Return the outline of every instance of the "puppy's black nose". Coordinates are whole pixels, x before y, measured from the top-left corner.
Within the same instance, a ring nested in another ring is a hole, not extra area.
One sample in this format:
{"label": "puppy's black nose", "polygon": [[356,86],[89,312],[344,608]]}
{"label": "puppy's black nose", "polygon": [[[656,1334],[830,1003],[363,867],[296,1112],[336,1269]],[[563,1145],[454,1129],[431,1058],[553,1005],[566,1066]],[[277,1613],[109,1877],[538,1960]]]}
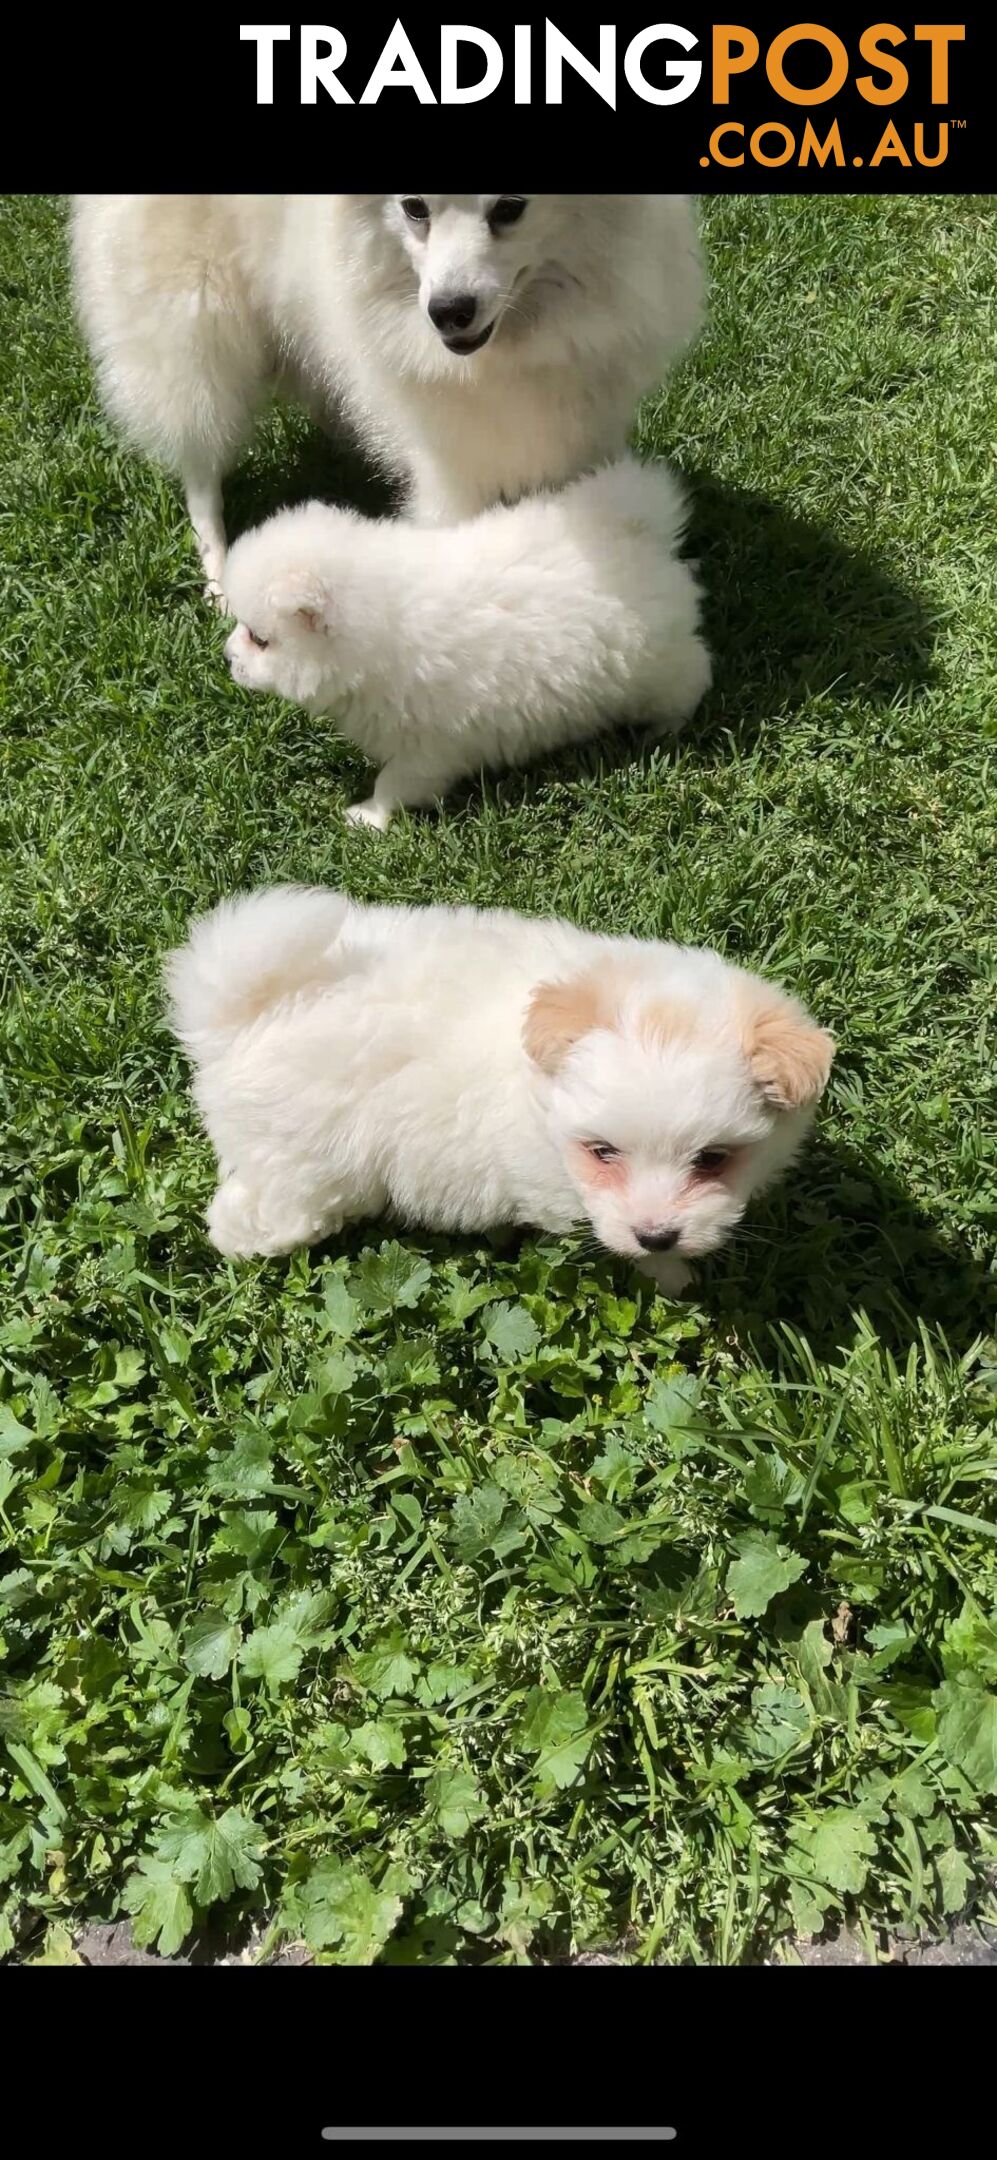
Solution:
{"label": "puppy's black nose", "polygon": [[454,332],[463,333],[470,329],[475,317],[477,302],[473,294],[462,293],[432,299],[428,304],[428,314],[435,328],[443,335]]}
{"label": "puppy's black nose", "polygon": [[671,1229],[645,1233],[636,1233],[640,1245],[647,1251],[666,1251],[672,1249],[677,1243],[679,1234],[677,1230]]}

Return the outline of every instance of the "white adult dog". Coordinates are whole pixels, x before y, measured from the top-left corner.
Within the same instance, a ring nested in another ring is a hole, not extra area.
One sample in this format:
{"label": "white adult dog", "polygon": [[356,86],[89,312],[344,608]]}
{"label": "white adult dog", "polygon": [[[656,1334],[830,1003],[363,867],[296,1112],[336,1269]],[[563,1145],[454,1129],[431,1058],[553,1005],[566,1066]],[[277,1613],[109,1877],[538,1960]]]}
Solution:
{"label": "white adult dog", "polygon": [[167,963],[173,1025],[196,1065],[196,1098],[219,1160],[220,1182],[208,1212],[209,1235],[227,1255],[275,1254],[320,1240],[350,1220],[390,1208],[410,1223],[465,1233],[518,1222],[562,1233],[586,1218],[608,1250],[633,1257],[669,1291],[682,1287],[689,1260],[715,1249],[739,1220],[751,1194],[791,1161],[828,1077],[834,1046],[791,997],[712,952],[584,932],[566,922],[468,908],[361,906],[332,891],[285,887],[230,899],[193,925],[188,942]]}
{"label": "white adult dog", "polygon": [[663,196],[374,196],[105,195],[75,197],[72,226],[76,297],[107,407],[130,441],[181,475],[210,590],[221,593],[226,546],[221,487],[271,383],[284,371],[313,399],[338,404],[384,471],[408,483],[410,512],[418,521],[448,525],[544,484],[557,484],[623,450],[635,407],[700,324],[704,281],[689,199]]}
{"label": "white adult dog", "polygon": [[227,560],[228,608],[240,618],[225,647],[234,679],[248,688],[277,692],[315,712],[333,711],[339,730],[380,765],[372,796],[347,812],[348,819],[385,830],[396,807],[428,804],[481,766],[518,765],[544,750],[585,738],[622,719],[662,732],[686,720],[710,682],[710,662],[698,631],[699,593],[691,568],[675,554],[686,515],[681,491],[668,469],[625,458],[556,492],[489,509],[458,528],[430,532],[313,502],[281,513],[236,541]]}

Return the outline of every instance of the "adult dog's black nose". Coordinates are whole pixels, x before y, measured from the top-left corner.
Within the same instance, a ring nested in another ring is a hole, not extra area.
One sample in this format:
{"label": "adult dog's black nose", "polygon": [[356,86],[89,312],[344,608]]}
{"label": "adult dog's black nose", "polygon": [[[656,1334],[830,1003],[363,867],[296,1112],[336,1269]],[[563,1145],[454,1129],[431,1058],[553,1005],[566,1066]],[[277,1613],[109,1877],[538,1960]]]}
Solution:
{"label": "adult dog's black nose", "polygon": [[677,1230],[672,1229],[645,1233],[636,1233],[640,1245],[647,1251],[666,1251],[672,1249],[677,1243],[679,1234]]}
{"label": "adult dog's black nose", "polygon": [[477,300],[473,294],[462,293],[429,300],[428,314],[435,328],[443,335],[466,332],[472,326],[476,312]]}

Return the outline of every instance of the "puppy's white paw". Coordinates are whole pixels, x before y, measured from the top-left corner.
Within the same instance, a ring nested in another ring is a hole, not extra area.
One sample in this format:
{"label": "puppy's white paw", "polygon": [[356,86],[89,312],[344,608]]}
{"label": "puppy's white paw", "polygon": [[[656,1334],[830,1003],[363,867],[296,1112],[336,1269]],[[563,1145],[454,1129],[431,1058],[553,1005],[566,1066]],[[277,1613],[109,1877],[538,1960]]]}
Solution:
{"label": "puppy's white paw", "polygon": [[207,1210],[206,1223],[211,1242],[229,1258],[277,1257],[311,1245],[335,1233],[342,1227],[342,1211],[318,1212],[295,1205],[293,1199],[274,1193],[272,1186],[264,1194],[249,1187],[233,1172],[220,1184]]}
{"label": "puppy's white paw", "polygon": [[693,1270],[685,1261],[672,1254],[651,1254],[638,1263],[638,1271],[653,1280],[660,1294],[665,1297],[676,1298],[682,1295],[693,1280]]}
{"label": "puppy's white paw", "polygon": [[208,577],[203,588],[205,598],[209,605],[215,608],[220,615],[225,616],[231,612],[228,607],[224,590],[219,580],[213,577]]}
{"label": "puppy's white paw", "polygon": [[228,1257],[246,1259],[261,1252],[258,1205],[255,1198],[237,1175],[231,1173],[218,1187],[207,1210],[206,1223],[209,1236],[216,1249]]}
{"label": "puppy's white paw", "polygon": [[382,833],[386,832],[391,821],[391,813],[372,798],[347,807],[343,814],[346,823],[352,826],[364,826]]}

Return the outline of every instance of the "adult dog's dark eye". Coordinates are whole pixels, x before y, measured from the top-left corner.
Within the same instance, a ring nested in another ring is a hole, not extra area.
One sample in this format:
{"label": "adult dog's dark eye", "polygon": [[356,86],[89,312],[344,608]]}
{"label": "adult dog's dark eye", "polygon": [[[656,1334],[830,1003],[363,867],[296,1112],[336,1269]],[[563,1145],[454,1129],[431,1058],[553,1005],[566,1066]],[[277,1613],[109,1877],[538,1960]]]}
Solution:
{"label": "adult dog's dark eye", "polygon": [[401,206],[406,217],[414,224],[428,224],[430,217],[429,206],[423,198],[411,197],[402,199]]}
{"label": "adult dog's dark eye", "polygon": [[618,1160],[621,1151],[609,1143],[587,1143],[588,1152],[597,1160],[606,1163]]}
{"label": "adult dog's dark eye", "polygon": [[714,1174],[723,1169],[729,1158],[729,1150],[718,1148],[707,1148],[698,1152],[693,1161],[694,1169],[705,1174]]}
{"label": "adult dog's dark eye", "polygon": [[489,215],[489,223],[493,230],[507,228],[518,222],[522,217],[527,206],[527,198],[512,196],[498,198]]}
{"label": "adult dog's dark eye", "polygon": [[260,650],[264,650],[268,649],[269,641],[259,636],[247,627],[247,635],[253,646]]}

